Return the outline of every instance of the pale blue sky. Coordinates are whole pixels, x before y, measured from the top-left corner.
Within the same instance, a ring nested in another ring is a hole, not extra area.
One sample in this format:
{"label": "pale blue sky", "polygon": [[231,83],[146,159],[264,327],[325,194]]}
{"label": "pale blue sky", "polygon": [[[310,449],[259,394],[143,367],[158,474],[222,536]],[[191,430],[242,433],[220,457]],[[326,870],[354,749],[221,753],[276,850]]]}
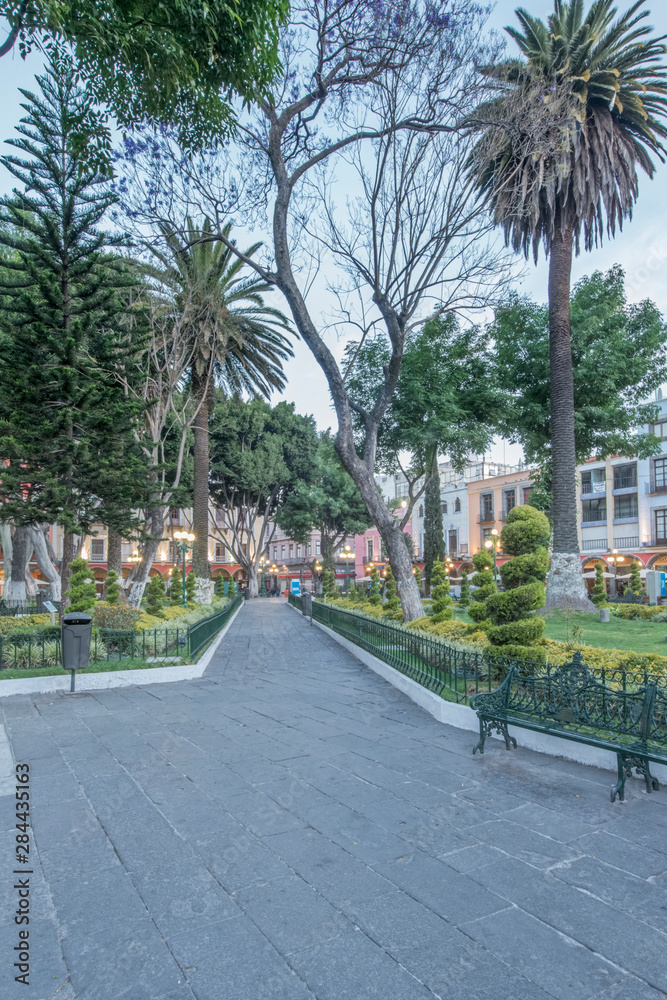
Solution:
{"label": "pale blue sky", "polygon": [[[573,273],[574,280],[596,269],[606,269],[619,262],[626,271],[629,298],[637,301],[650,296],[667,316],[667,283],[664,278],[667,268],[667,167],[659,164],[655,179],[650,181],[642,175],[639,200],[633,220],[625,225],[622,234],[591,254],[583,254],[575,261]],[[322,374],[307,349],[299,344],[296,358],[288,366],[289,383],[284,397],[295,401],[299,411],[314,413],[321,427],[335,423],[328,401],[328,392]],[[39,57],[33,54],[25,63],[15,52],[0,59],[0,92],[4,96],[0,106],[0,140],[8,137],[21,116],[19,87],[33,88],[34,75],[39,69]],[[520,289],[542,301],[546,299],[546,267],[542,260],[537,266],[527,265]],[[511,0],[499,0],[490,16],[489,25],[500,30],[507,24],[516,24],[514,13],[517,4]],[[655,0],[647,5],[651,11],[650,22],[658,33],[667,34],[667,3]],[[520,455],[518,449],[497,442],[491,456],[497,460],[514,461]],[[553,7],[552,0],[532,0],[525,4],[533,15],[545,18]],[[0,166],[0,193],[11,189],[11,178],[6,170]],[[618,6],[622,11],[630,5],[630,0],[622,0]],[[3,143],[0,148],[5,153],[10,149]],[[516,51],[514,44],[510,42],[510,51]],[[5,35],[0,28],[0,39]]]}

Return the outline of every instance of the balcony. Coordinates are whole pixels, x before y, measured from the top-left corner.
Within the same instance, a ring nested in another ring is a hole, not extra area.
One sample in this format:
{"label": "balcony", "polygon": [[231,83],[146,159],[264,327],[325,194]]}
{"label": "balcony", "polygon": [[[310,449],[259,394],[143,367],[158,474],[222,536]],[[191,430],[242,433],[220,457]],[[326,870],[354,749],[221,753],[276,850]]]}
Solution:
{"label": "balcony", "polygon": [[653,530],[650,543],[645,543],[655,547],[667,547],[667,529],[657,530]]}
{"label": "balcony", "polygon": [[652,494],[662,494],[667,493],[667,482],[661,475],[658,479],[653,475],[650,476],[650,488],[649,492]]}
{"label": "balcony", "polygon": [[480,513],[477,517],[477,523],[482,524],[491,523],[495,523],[495,517],[493,509],[489,509],[487,508]]}
{"label": "balcony", "polygon": [[587,552],[603,552],[607,550],[608,546],[608,541],[606,537],[602,538],[594,539],[585,539],[582,543],[582,551]]}
{"label": "balcony", "polygon": [[607,512],[605,508],[600,509],[595,509],[587,511],[582,511],[582,525],[586,525],[605,522],[606,524],[607,516]]}
{"label": "balcony", "polygon": [[613,484],[613,490],[633,489],[637,489],[637,477],[636,474],[632,476],[624,476],[614,477]]}
{"label": "balcony", "polygon": [[639,536],[626,536],[626,537],[614,539],[614,546],[619,549],[635,549],[639,548]]}

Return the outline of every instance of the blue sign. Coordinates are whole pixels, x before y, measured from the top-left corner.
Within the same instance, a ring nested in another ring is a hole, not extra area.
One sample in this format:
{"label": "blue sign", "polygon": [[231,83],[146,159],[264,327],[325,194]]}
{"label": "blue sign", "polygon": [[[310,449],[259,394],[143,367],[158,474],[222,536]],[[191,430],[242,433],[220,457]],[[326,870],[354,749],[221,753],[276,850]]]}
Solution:
{"label": "blue sign", "polygon": [[296,596],[300,596],[300,582],[297,578],[291,581],[291,591],[292,595]]}
{"label": "blue sign", "polygon": [[667,596],[667,574],[661,571],[660,576],[660,596]]}

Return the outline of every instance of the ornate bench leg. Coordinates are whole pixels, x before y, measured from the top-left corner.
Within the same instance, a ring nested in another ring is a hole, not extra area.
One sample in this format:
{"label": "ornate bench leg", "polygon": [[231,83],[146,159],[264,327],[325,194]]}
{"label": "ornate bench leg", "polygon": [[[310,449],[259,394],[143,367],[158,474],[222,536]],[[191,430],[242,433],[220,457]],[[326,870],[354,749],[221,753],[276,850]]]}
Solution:
{"label": "ornate bench leg", "polygon": [[618,795],[620,801],[625,801],[625,796],[624,792],[626,775],[628,773],[623,755],[621,753],[617,753],[617,767],[618,779],[616,784],[611,788],[611,802],[613,803]]}
{"label": "ornate bench leg", "polygon": [[473,750],[473,755],[478,751],[484,754],[484,747],[486,738],[492,735],[494,730],[504,738],[506,749],[517,748],[517,740],[508,734],[507,723],[493,719],[485,720],[480,718],[480,738]]}
{"label": "ornate bench leg", "polygon": [[506,722],[501,724],[501,725],[497,727],[500,734],[504,737],[506,749],[517,748],[517,742],[515,738],[509,735]]}
{"label": "ornate bench leg", "polygon": [[481,717],[479,721],[480,729],[480,736],[479,740],[473,749],[473,756],[478,750],[482,754],[484,753],[484,749],[486,737],[490,732],[488,725]]}

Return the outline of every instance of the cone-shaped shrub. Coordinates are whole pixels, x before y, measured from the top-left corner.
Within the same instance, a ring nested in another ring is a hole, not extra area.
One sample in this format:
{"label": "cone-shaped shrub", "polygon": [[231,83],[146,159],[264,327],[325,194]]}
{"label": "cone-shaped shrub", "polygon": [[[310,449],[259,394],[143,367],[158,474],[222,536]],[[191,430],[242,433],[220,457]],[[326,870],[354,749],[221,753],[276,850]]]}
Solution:
{"label": "cone-shaped shrub", "polygon": [[149,583],[147,590],[147,602],[146,609],[147,613],[155,617],[164,617],[163,606],[166,595],[165,584],[162,574],[158,573],[151,577]]}
{"label": "cone-shaped shrub", "polygon": [[606,601],[607,597],[606,587],[603,572],[603,567],[601,563],[596,563],[595,566],[596,579],[591,594],[591,600],[598,607]]}
{"label": "cone-shaped shrub", "polygon": [[105,599],[107,604],[114,605],[119,603],[120,597],[120,586],[118,582],[119,578],[117,571],[109,570],[107,574],[106,583],[106,595]]}
{"label": "cone-shaped shrub", "polygon": [[462,572],[461,586],[461,590],[459,602],[463,607],[467,607],[470,603],[470,599],[469,578],[467,572]]}
{"label": "cone-shaped shrub", "polygon": [[186,600],[188,604],[195,604],[196,579],[195,574],[192,570],[186,577]]}
{"label": "cone-shaped shrub", "polygon": [[485,549],[474,555],[472,559],[476,572],[471,581],[474,587],[478,588],[473,593],[468,613],[474,622],[481,622],[487,619],[485,600],[497,591],[493,576],[492,568],[493,564],[493,556]]}
{"label": "cone-shaped shrub", "polygon": [[93,576],[85,559],[78,557],[71,562],[70,586],[65,595],[70,601],[67,612],[88,612],[95,606],[97,599],[97,591]]}
{"label": "cone-shaped shrub", "polygon": [[382,603],[380,592],[380,580],[379,573],[376,567],[374,566],[371,571],[370,576],[370,587],[369,604],[377,606]]}
{"label": "cone-shaped shrub", "polygon": [[333,571],[328,568],[324,570],[322,578],[322,591],[324,596],[329,600],[337,598],[339,596]]}
{"label": "cone-shaped shrub", "polygon": [[438,559],[433,563],[433,567],[431,573],[431,594],[433,601],[433,614],[430,621],[434,624],[446,621],[452,618],[453,612],[450,606],[452,602],[449,592],[449,579],[445,571],[444,563]]}
{"label": "cone-shaped shrub", "polygon": [[394,576],[390,567],[387,566],[385,584],[385,608],[388,613],[392,614],[399,610],[400,604]]}
{"label": "cone-shaped shrub", "polygon": [[642,583],[640,574],[639,563],[634,559],[631,565],[631,573],[629,585],[630,591],[637,597],[641,596],[642,592]]}

